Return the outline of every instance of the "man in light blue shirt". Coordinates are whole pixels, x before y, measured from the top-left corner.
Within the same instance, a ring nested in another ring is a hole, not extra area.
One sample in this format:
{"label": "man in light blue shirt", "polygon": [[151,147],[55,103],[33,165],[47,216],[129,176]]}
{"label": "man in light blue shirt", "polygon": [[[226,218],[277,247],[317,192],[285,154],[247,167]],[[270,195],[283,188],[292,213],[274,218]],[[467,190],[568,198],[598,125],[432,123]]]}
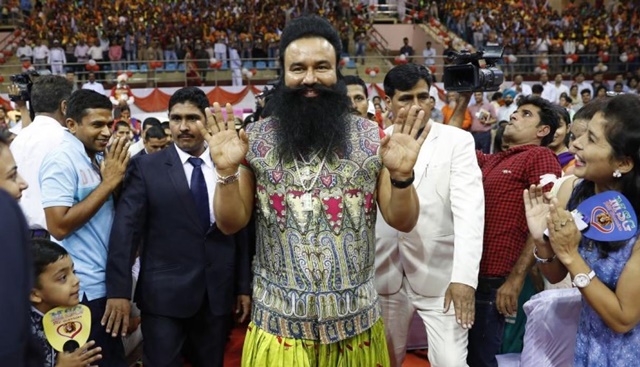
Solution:
{"label": "man in light blue shirt", "polygon": [[116,139],[108,153],[104,154],[111,135],[112,105],[108,97],[90,90],[78,90],[70,96],[66,113],[67,130],[61,144],[44,159],[40,171],[40,182],[42,193],[42,202],[49,231],[71,255],[80,281],[80,301],[91,309],[92,319],[90,337],[102,350],[102,360],[99,366],[126,366],[121,339],[109,337],[101,323],[106,302],[105,273],[109,236],[115,213],[113,193],[122,181],[129,158],[128,145],[124,140]]}

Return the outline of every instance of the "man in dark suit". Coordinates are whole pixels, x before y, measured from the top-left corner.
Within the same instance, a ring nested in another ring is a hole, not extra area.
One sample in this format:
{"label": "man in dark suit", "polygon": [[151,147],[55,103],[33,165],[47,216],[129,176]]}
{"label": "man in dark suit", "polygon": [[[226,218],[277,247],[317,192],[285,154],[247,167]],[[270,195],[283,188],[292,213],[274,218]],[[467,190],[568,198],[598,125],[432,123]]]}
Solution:
{"label": "man in dark suit", "polygon": [[144,350],[143,363],[149,366],[182,366],[184,357],[194,366],[222,366],[224,350],[231,324],[234,306],[241,322],[249,313],[250,265],[249,238],[246,229],[228,237],[217,228],[212,203],[217,178],[209,150],[198,128],[197,121],[206,122],[205,111],[210,105],[206,95],[199,88],[187,87],[177,91],[169,100],[169,117],[174,146],[154,154],[147,154],[132,160],[126,176],[110,239],[107,272],[107,285],[108,305],[102,321],[113,336],[127,331],[129,310],[129,299],[132,283],[131,266],[138,250],[140,255],[141,265],[136,291],[136,302],[142,313],[142,330],[144,337]]}

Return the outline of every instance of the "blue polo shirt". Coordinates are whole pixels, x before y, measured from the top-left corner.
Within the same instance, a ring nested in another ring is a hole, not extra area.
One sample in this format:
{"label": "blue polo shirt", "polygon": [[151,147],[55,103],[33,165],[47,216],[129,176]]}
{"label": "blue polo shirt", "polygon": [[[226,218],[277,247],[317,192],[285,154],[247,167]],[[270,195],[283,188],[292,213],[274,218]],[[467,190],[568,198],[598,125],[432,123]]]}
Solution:
{"label": "blue polo shirt", "polygon": [[[40,169],[39,178],[42,195],[42,202],[43,208],[62,206],[71,207],[84,200],[102,182],[98,167],[93,167],[82,142],[66,130],[61,144],[56,148],[44,159]],[[115,213],[113,197],[111,196],[90,220],[63,239],[61,244],[70,254],[74,263],[75,269],[80,281],[80,300],[85,294],[89,301],[106,296],[105,274],[106,268],[109,236]],[[97,158],[99,163],[104,159],[99,154]]]}

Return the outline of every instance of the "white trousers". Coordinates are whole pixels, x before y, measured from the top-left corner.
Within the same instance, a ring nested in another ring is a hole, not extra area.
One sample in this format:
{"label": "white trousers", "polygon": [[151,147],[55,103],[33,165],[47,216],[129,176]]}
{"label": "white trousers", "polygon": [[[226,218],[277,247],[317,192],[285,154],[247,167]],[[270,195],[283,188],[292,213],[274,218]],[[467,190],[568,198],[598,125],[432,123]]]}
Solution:
{"label": "white trousers", "polygon": [[443,313],[444,297],[427,297],[416,294],[411,288],[407,279],[403,277],[402,287],[397,293],[390,295],[380,295],[387,343],[392,367],[401,367],[406,355],[406,345],[411,321],[416,310],[426,328],[428,343],[428,358],[432,367],[451,367],[466,366],[468,338],[468,331],[457,324],[452,302],[448,313]]}
{"label": "white trousers", "polygon": [[232,69],[232,85],[235,86],[242,86],[243,84],[242,71],[239,69],[234,69],[236,68]]}
{"label": "white trousers", "polygon": [[64,65],[61,63],[52,63],[51,66],[51,70],[52,74],[57,75],[61,75],[65,73],[64,70]]}

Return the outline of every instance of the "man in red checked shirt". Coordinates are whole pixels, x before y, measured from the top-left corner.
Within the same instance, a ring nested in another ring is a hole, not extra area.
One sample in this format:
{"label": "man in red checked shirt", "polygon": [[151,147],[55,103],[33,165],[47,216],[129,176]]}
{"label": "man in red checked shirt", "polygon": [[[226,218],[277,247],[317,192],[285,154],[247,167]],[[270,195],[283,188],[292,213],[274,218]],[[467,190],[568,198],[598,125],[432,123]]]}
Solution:
{"label": "man in red checked shirt", "polygon": [[[533,184],[550,183],[561,174],[561,168],[552,151],[546,147],[553,139],[558,123],[554,105],[542,98],[530,96],[521,99],[505,128],[503,140],[510,147],[506,151],[495,154],[485,154],[476,150],[479,165],[482,171],[485,197],[485,222],[483,248],[476,298],[475,322],[469,333],[467,364],[471,367],[482,366],[497,366],[496,355],[500,350],[506,316],[516,316],[518,300],[525,278],[534,264],[533,244],[529,239],[524,207],[521,200],[523,190]],[[460,126],[470,97],[470,93],[462,93],[452,120],[452,124]],[[544,187],[546,191],[552,189],[550,184]]]}

